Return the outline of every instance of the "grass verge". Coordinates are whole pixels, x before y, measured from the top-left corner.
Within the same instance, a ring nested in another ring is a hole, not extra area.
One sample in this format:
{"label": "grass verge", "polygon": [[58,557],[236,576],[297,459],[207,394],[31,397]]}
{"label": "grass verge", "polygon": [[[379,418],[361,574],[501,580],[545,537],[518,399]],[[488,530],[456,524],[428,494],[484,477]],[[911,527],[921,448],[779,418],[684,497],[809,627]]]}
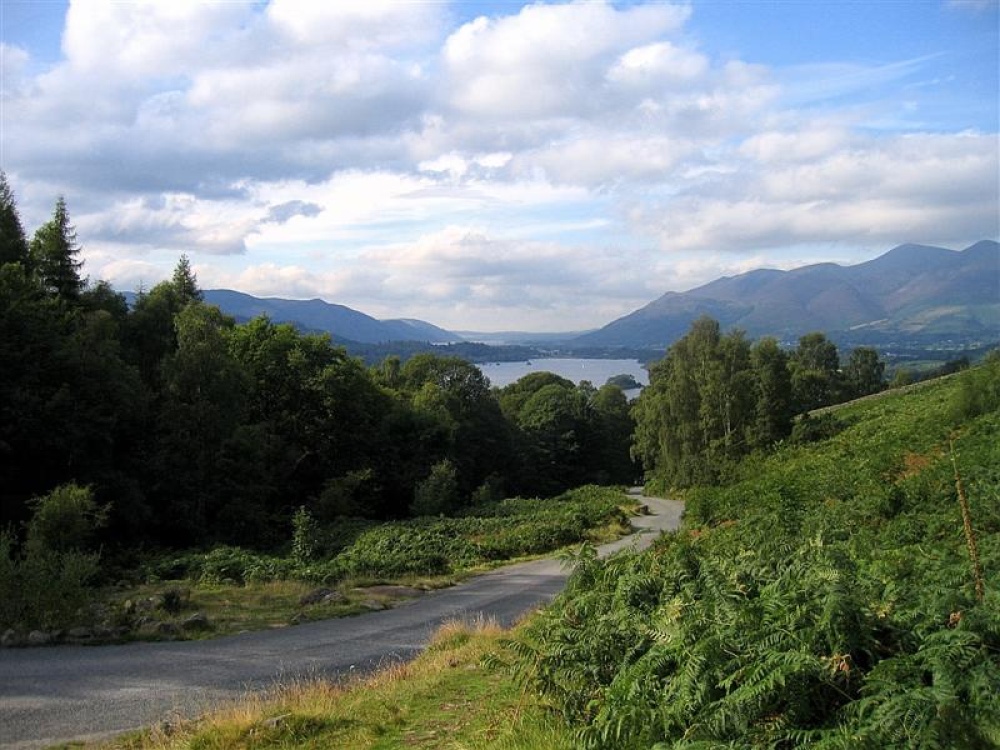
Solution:
{"label": "grass verge", "polygon": [[412,662],[391,666],[373,675],[340,685],[319,681],[286,685],[266,693],[251,694],[239,703],[191,721],[173,724],[100,744],[64,746],[106,750],[212,750],[250,748],[350,748],[354,750],[387,750],[416,748],[446,750],[570,750],[573,746],[571,733],[507,672],[483,666],[488,654],[508,658],[506,640],[511,635],[489,620],[471,623],[453,622],[441,627],[426,650]]}

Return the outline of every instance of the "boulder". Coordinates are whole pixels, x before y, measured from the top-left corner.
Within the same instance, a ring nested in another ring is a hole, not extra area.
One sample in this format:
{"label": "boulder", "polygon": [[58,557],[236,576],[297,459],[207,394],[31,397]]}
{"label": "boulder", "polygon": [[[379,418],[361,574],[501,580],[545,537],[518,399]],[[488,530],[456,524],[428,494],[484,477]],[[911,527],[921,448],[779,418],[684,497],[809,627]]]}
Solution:
{"label": "boulder", "polygon": [[0,647],[8,648],[20,645],[21,641],[16,631],[12,629],[7,629],[0,637]]}
{"label": "boulder", "polygon": [[38,630],[33,630],[28,634],[27,643],[31,646],[40,646],[49,644],[52,640],[52,635],[46,631]]}
{"label": "boulder", "polygon": [[339,603],[345,601],[346,597],[338,591],[325,587],[321,587],[304,594],[299,600],[299,605],[303,607],[319,604]]}
{"label": "boulder", "polygon": [[181,629],[188,631],[202,631],[212,629],[212,624],[209,619],[204,613],[197,612],[185,618],[181,624]]}
{"label": "boulder", "polygon": [[93,640],[95,636],[94,630],[88,627],[83,626],[79,626],[70,629],[66,634],[67,639],[74,642],[87,642]]}
{"label": "boulder", "polygon": [[158,622],[155,627],[155,631],[158,635],[167,636],[175,636],[180,633],[180,629],[177,624],[170,622]]}

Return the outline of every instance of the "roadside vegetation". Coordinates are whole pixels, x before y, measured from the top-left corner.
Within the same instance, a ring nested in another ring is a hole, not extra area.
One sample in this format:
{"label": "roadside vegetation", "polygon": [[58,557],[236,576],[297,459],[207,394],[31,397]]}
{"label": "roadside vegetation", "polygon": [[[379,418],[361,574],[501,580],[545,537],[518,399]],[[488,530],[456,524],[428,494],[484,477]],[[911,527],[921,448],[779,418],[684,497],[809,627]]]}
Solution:
{"label": "roadside vegetation", "polygon": [[689,489],[684,532],[663,538],[646,554],[618,556],[607,562],[582,557],[566,592],[513,642],[518,656],[509,663],[576,731],[577,748],[809,747],[840,748],[986,748],[1000,745],[1000,396],[1000,357],[992,356],[985,365],[919,390],[837,410],[834,434],[741,462],[727,484]]}
{"label": "roadside vegetation", "polygon": [[1000,742],[1000,505],[1000,357],[987,364],[923,388],[839,409],[835,435],[783,446],[771,455],[744,460],[731,483],[688,489],[685,529],[662,538],[649,551],[599,560],[585,547],[574,556],[575,572],[564,595],[511,631],[452,625],[415,661],[350,685],[296,685],[269,696],[252,696],[232,709],[109,744],[116,748],[372,747],[383,748],[795,748],[990,748]]}
{"label": "roadside vegetation", "polygon": [[442,750],[573,750],[573,733],[507,674],[487,666],[495,654],[508,654],[507,632],[489,622],[452,622],[440,628],[425,651],[412,662],[389,666],[370,676],[356,678],[338,685],[327,682],[309,682],[282,686],[269,693],[255,693],[233,705],[191,721],[167,721],[151,730],[86,747],[122,750],[152,750],[268,748],[350,748],[354,750],[404,750],[410,748]]}
{"label": "roadside vegetation", "polygon": [[49,634],[49,639],[85,642],[129,639],[202,638],[382,609],[499,564],[551,552],[580,542],[601,543],[630,532],[629,516],[638,508],[619,488],[581,487],[550,499],[508,499],[467,507],[454,517],[423,517],[396,522],[344,521],[328,526],[317,523],[303,507],[296,515],[284,554],[268,554],[222,545],[209,551],[152,556],[140,565],[137,585],[87,587],[87,578],[97,574],[97,556],[65,548],[55,540],[40,540],[42,519],[53,520],[55,504],[66,505],[68,495],[80,504],[64,510],[58,528],[79,524],[88,528],[87,512],[93,517],[93,500],[85,489],[70,486],[58,489],[40,503],[22,554],[12,554],[9,536],[0,537],[0,552],[7,552],[6,565],[0,559],[0,622],[19,624],[21,629],[8,632],[8,645],[24,644],[30,629]]}

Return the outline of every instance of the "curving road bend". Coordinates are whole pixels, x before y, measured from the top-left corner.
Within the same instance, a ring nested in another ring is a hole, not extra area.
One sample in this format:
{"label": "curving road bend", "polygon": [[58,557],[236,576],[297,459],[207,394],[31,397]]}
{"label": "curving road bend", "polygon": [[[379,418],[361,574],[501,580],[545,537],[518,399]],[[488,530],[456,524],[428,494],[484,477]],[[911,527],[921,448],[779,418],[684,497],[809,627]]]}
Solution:
{"label": "curving road bend", "polygon": [[[442,622],[488,616],[508,625],[529,609],[551,600],[562,588],[568,575],[554,559],[545,559],[505,567],[390,609],[358,616],[308,623],[284,629],[243,634],[208,641],[143,643],[99,647],[77,646],[0,650],[0,747],[23,749],[46,747],[61,742],[98,739],[146,726],[173,716],[193,716],[248,692],[302,677],[336,677],[416,656]],[[640,496],[651,514],[634,518],[635,534],[598,549],[603,556],[626,547],[646,548],[661,531],[677,529],[683,509],[681,502]]]}

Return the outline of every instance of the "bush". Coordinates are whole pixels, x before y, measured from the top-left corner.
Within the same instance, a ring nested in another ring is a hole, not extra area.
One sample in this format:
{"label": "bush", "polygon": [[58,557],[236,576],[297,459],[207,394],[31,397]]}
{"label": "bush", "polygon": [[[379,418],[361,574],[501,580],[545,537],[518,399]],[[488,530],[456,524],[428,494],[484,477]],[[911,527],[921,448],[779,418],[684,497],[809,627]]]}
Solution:
{"label": "bush", "polygon": [[446,459],[432,466],[430,475],[416,486],[414,498],[410,508],[412,516],[429,516],[448,513],[454,510],[458,504],[458,489],[457,470],[450,460]]}
{"label": "bush", "polygon": [[71,626],[83,617],[82,611],[89,600],[91,592],[89,585],[99,572],[99,554],[84,552],[97,526],[103,522],[107,510],[96,507],[90,489],[71,484],[58,487],[47,495],[32,501],[33,514],[27,525],[26,539],[20,550],[12,533],[0,531],[0,627],[42,628],[51,629]]}
{"label": "bush", "polygon": [[840,433],[847,426],[831,413],[825,413],[817,416],[803,415],[793,426],[789,441],[794,444],[810,443],[828,439]]}

